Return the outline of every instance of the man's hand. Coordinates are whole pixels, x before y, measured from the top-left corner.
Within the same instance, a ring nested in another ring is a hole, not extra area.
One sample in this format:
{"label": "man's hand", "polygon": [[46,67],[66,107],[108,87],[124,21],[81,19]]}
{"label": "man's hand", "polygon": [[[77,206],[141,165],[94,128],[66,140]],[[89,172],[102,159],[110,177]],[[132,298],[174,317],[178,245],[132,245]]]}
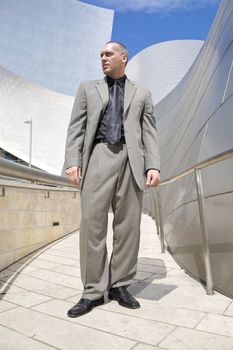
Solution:
{"label": "man's hand", "polygon": [[77,166],[72,166],[74,167],[71,167],[65,170],[66,175],[67,175],[69,180],[71,184],[76,185],[79,187],[80,186],[81,172],[81,168]]}
{"label": "man's hand", "polygon": [[155,187],[159,185],[160,181],[160,174],[158,170],[154,169],[151,169],[147,171],[146,181],[146,185],[148,188],[153,187]]}

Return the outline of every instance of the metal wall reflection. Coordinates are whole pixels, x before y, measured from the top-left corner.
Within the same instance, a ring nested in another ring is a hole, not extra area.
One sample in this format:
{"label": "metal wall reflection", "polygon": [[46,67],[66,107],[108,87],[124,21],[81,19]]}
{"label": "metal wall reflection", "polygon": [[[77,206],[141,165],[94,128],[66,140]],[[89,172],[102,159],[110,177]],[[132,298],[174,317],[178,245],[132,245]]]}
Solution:
{"label": "metal wall reflection", "polygon": [[[102,78],[102,71],[99,56],[103,43],[111,39],[113,16],[114,11],[87,4],[75,0],[30,0],[13,0],[9,1],[0,1],[0,139],[0,148],[27,162],[29,158],[30,150],[32,154],[32,165],[54,174],[61,174],[64,158],[66,133],[76,92],[81,81],[85,80]],[[30,144],[28,133],[28,128],[25,124],[24,120],[31,120],[33,124],[32,133],[32,148]]]}
{"label": "metal wall reflection", "polygon": [[[161,175],[163,179],[170,177],[196,164],[201,161],[232,148],[233,140],[233,2],[224,0],[221,4],[207,40],[203,46],[200,53],[187,74],[174,90],[155,106],[160,139],[162,167]],[[233,203],[233,160],[229,159],[202,170],[207,226],[209,236],[210,254],[213,276],[214,287],[233,298],[233,217],[232,213]],[[201,231],[194,175],[192,174],[171,184],[161,187],[161,193],[165,236],[167,245],[178,262],[192,275],[205,281],[205,274],[203,256],[203,248],[201,238]],[[152,211],[152,194],[145,194],[144,206],[146,211]]]}
{"label": "metal wall reflection", "polygon": [[53,91],[59,92],[66,95],[75,96],[76,92],[81,81],[102,78],[102,71],[99,56],[103,43],[108,41],[111,37],[114,11],[91,5],[75,0],[9,0],[0,2],[0,65],[8,70],[29,81]]}

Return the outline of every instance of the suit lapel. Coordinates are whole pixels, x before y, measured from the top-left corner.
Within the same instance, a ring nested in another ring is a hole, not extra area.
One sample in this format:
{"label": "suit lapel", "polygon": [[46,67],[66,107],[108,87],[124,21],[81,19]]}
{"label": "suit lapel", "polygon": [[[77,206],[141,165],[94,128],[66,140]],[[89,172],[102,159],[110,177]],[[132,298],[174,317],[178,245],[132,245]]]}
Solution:
{"label": "suit lapel", "polygon": [[[126,113],[131,103],[136,91],[136,88],[133,82],[132,82],[128,79],[126,79],[125,86],[124,106],[124,114]],[[109,100],[109,96],[108,87],[107,83],[103,80],[100,80],[96,82],[96,87],[102,101],[103,107],[103,111],[106,108]]]}
{"label": "suit lapel", "polygon": [[131,103],[136,91],[136,87],[135,87],[134,83],[127,79],[126,78],[125,87],[124,106],[124,114],[126,113],[128,108],[129,108],[130,104]]}
{"label": "suit lapel", "polygon": [[104,80],[100,80],[96,82],[96,87],[100,96],[100,97],[102,101],[103,107],[103,109],[104,111],[107,106],[109,98],[108,86],[106,82]]}

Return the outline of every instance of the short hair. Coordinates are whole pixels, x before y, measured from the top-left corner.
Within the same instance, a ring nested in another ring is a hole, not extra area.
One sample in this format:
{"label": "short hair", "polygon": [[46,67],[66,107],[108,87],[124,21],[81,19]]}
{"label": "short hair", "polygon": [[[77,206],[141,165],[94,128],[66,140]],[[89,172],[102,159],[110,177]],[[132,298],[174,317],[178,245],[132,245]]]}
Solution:
{"label": "short hair", "polygon": [[127,60],[126,64],[128,61],[128,50],[126,46],[122,43],[118,41],[110,41],[106,43],[105,44],[105,45],[110,44],[116,44],[121,48],[122,52],[126,54],[127,56]]}

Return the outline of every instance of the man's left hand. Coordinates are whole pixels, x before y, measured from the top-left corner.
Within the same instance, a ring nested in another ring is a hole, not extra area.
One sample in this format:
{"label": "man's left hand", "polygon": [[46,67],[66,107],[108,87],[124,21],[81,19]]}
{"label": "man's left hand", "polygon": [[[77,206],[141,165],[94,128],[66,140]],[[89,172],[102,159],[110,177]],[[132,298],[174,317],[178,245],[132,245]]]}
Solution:
{"label": "man's left hand", "polygon": [[159,185],[160,181],[160,174],[158,170],[154,169],[151,169],[147,171],[146,181],[146,185],[148,188],[153,187],[155,187]]}

